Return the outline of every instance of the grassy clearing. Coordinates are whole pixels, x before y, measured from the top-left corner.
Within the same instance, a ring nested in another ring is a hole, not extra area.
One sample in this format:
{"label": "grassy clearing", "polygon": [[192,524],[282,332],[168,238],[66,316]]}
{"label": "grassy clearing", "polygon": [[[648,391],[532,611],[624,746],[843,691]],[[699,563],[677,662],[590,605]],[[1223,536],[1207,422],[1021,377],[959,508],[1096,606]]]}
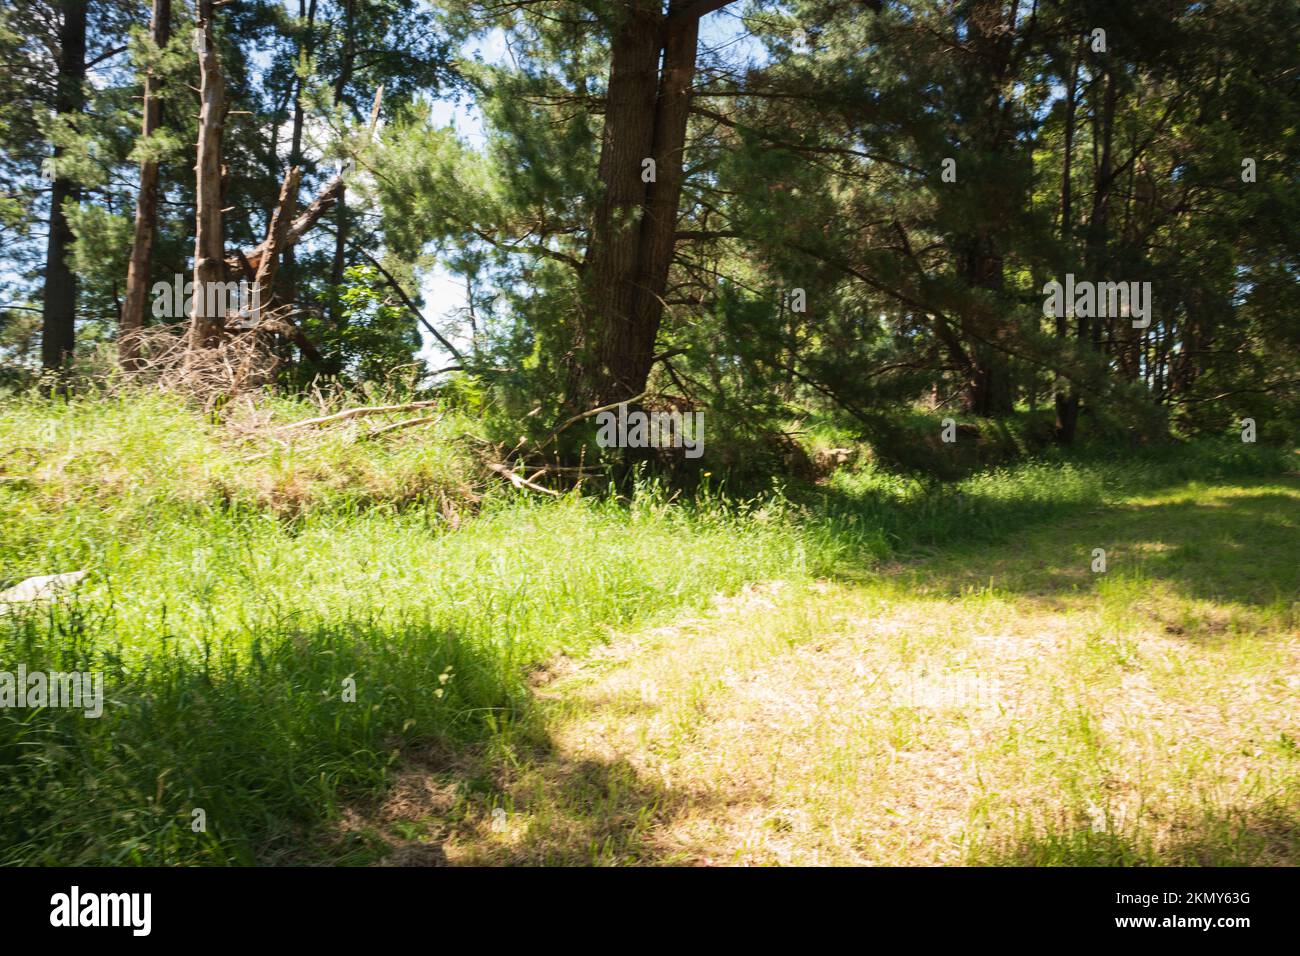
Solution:
{"label": "grassy clearing", "polygon": [[[107,713],[97,721],[68,710],[0,710],[0,863],[220,863],[325,858],[369,860],[387,844],[347,811],[380,792],[400,802],[411,779],[406,757],[436,752],[441,765],[460,768],[450,798],[466,820],[508,795],[482,754],[505,755],[543,731],[535,704],[539,669],[602,647],[612,635],[661,626],[704,611],[719,594],[747,602],[761,583],[779,580],[802,599],[765,608],[758,624],[728,636],[688,696],[704,714],[718,677],[791,644],[836,632],[843,609],[861,596],[847,585],[817,585],[818,578],[864,579],[864,570],[910,550],[998,541],[1030,521],[1064,518],[1135,485],[1162,486],[1186,474],[1228,474],[1276,468],[1265,450],[1194,451],[1114,465],[1038,462],[938,490],[869,470],[839,476],[826,486],[737,503],[715,489],[683,503],[643,485],[629,502],[601,497],[540,502],[518,498],[496,479],[477,476],[462,443],[473,422],[450,411],[435,425],[367,437],[380,422],[354,423],[291,441],[268,427],[308,417],[320,410],[284,400],[229,412],[220,425],[160,396],[54,402],[14,398],[0,409],[0,587],[34,574],[89,568],[73,599],[0,616],[0,669],[104,671]],[[635,839],[618,825],[597,858],[624,858]],[[659,799],[646,796],[634,812],[652,828]],[[692,666],[712,643],[702,634],[680,666]],[[813,587],[842,588],[845,601],[824,602]],[[207,832],[191,831],[193,809],[206,810]],[[332,821],[343,835],[321,843],[322,825]],[[356,682],[356,702],[342,700],[349,679]],[[624,804],[612,782],[611,813]],[[671,719],[688,727],[690,708]],[[614,779],[593,764],[595,779]]]}
{"label": "grassy clearing", "polygon": [[[631,635],[539,687],[539,720],[526,732],[448,771],[442,758],[411,767],[377,811],[350,822],[348,833],[397,846],[394,862],[515,863],[1258,865],[1300,863],[1300,533],[1300,480],[1198,485],[1142,496],[1014,537],[1005,548],[960,551],[901,567],[866,583],[770,582],[719,602],[712,613]],[[1107,548],[1108,571],[1090,571],[1092,548]]]}

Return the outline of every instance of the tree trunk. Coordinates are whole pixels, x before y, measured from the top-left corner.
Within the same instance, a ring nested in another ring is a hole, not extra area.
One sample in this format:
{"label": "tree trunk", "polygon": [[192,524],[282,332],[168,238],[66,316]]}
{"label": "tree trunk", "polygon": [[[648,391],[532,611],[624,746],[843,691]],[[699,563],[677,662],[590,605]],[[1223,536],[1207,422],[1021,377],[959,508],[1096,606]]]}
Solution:
{"label": "tree trunk", "polygon": [[[630,383],[638,392],[644,389],[651,367],[655,343],[663,315],[668,276],[674,253],[679,206],[685,175],[684,157],[692,85],[695,72],[699,25],[698,19],[692,19],[668,33],[664,44],[662,73],[657,97],[652,156],[655,161],[656,181],[648,184],[645,212],[641,225],[638,276],[635,286],[634,331],[637,344],[627,371]],[[670,15],[679,4],[672,3],[669,8]]]}
{"label": "tree trunk", "polygon": [[[670,0],[668,16],[681,12],[664,34],[665,15],[657,0],[631,0],[626,18],[613,37],[599,172],[602,193],[596,209],[584,273],[584,296],[569,366],[567,403],[578,410],[632,398],[646,389],[674,250],[678,210],[684,177],[683,155],[697,47],[699,15],[686,14],[687,0]],[[654,181],[648,182],[646,159],[653,160]]]}
{"label": "tree trunk", "polygon": [[[1073,261],[1072,184],[1072,161],[1077,99],[1079,62],[1072,60],[1067,90],[1063,150],[1061,214],[1061,233],[1065,247]],[[1077,422],[1079,397],[1074,385],[1058,373],[1054,401],[1056,413],[1055,436],[1057,443],[1068,446],[1073,443]],[[1064,343],[1070,333],[1068,316],[1064,314],[1055,317],[1055,336]]]}
{"label": "tree trunk", "polygon": [[270,306],[274,293],[273,289],[281,252],[285,249],[290,227],[294,218],[296,201],[302,172],[300,167],[292,167],[285,177],[276,207],[269,222],[267,238],[264,243],[265,251],[257,268],[255,280],[258,296],[264,310]]}
{"label": "tree trunk", "polygon": [[[302,99],[304,78],[298,77],[295,84],[293,121],[289,162],[290,168],[303,166],[302,141],[304,126],[304,109]],[[283,280],[286,302],[297,302],[297,273],[295,248],[291,245],[285,251],[282,266]],[[305,0],[299,0],[299,19],[305,19],[306,34],[300,49],[310,61],[314,49],[313,32],[318,0],[310,0],[309,6]]]}
{"label": "tree trunk", "polygon": [[[1065,151],[1061,163],[1061,238],[1071,261],[1074,257],[1074,184],[1071,180],[1074,168],[1074,122],[1079,102],[1079,60],[1070,60],[1070,81],[1065,88]],[[1079,418],[1079,394],[1067,378],[1057,373],[1056,393],[1052,396],[1056,409],[1056,439],[1059,445],[1074,445],[1074,431]],[[1056,316],[1056,336],[1063,342],[1070,337],[1070,320],[1063,309],[1061,315]]]}
{"label": "tree trunk", "polygon": [[[129,369],[137,367],[139,356],[139,331],[144,328],[153,243],[156,231],[157,210],[158,162],[146,158],[141,165],[132,250],[128,270],[126,290],[119,331],[119,360],[123,368]],[[157,96],[158,78],[147,72],[144,79],[143,138],[146,142],[160,126],[161,102]],[[170,37],[171,0],[153,0],[151,20],[152,41],[160,48],[165,47]]]}
{"label": "tree trunk", "polygon": [[201,40],[199,56],[201,83],[201,105],[196,164],[196,230],[194,268],[194,307],[191,312],[190,349],[212,347],[219,340],[224,324],[224,316],[205,315],[206,293],[213,283],[225,282],[224,245],[221,197],[221,145],[226,109],[224,89],[213,29],[213,0],[198,0],[196,11],[196,29]]}
{"label": "tree trunk", "polygon": [[[344,280],[345,259],[348,231],[348,213],[345,188],[340,188],[336,207],[335,242],[330,277],[331,290],[329,301],[330,321],[335,329],[341,329],[344,325],[340,288]],[[351,81],[355,56],[353,38],[353,28],[355,12],[355,0],[345,0],[345,46],[343,60],[335,88],[335,105],[341,107],[347,86]]]}
{"label": "tree trunk", "polygon": [[[964,328],[975,332],[973,343],[968,351],[969,363],[966,388],[963,397],[963,407],[966,412],[982,417],[1003,417],[1013,412],[1013,395],[1010,364],[1007,354],[997,347],[997,343],[1001,336],[999,316],[986,313],[987,304],[981,301],[975,306],[974,314],[965,317]],[[1003,257],[994,249],[992,240],[987,237],[972,238],[958,260],[958,272],[969,287],[999,296],[1003,290]]]}
{"label": "tree trunk", "polygon": [[[65,202],[79,200],[80,193],[76,186],[61,175],[56,175],[52,186],[43,295],[42,362],[45,369],[62,370],[75,346],[75,314],[77,295],[77,281],[67,262],[73,237],[64,213]],[[62,13],[55,108],[60,116],[81,112],[86,71],[86,50],[87,0],[62,0],[60,6]],[[57,146],[54,151],[55,162],[64,151]]]}
{"label": "tree trunk", "polygon": [[[969,363],[962,403],[965,411],[985,418],[1009,415],[1013,409],[1013,394],[1009,356],[999,345],[1008,334],[1003,298],[1004,287],[1005,209],[988,207],[977,223],[965,225],[969,231],[953,238],[957,272],[971,294],[961,316],[961,330],[968,344]],[[966,13],[967,42],[972,52],[970,87],[963,92],[970,118],[965,124],[964,146],[982,167],[978,174],[991,174],[1014,161],[1015,144],[1009,133],[1005,99],[1001,92],[1010,69],[1017,5],[1008,7],[992,0],[977,0]]]}
{"label": "tree trunk", "polygon": [[1055,395],[1054,401],[1056,414],[1055,436],[1058,443],[1067,446],[1073,444],[1075,438],[1080,402],[1079,394],[1073,389],[1058,391]]}

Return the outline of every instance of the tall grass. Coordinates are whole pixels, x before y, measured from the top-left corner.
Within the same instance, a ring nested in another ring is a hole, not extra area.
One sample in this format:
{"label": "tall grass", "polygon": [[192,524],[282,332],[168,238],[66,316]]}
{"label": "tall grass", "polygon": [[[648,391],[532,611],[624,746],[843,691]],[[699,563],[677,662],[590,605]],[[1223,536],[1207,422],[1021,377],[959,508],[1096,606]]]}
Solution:
{"label": "tall grass", "polygon": [[[419,742],[468,740],[509,722],[522,704],[528,668],[557,653],[579,651],[609,634],[767,577],[807,575],[803,543],[784,503],[732,504],[715,495],[682,507],[647,485],[629,507],[609,498],[570,498],[544,503],[467,488],[470,469],[445,436],[407,434],[386,444],[349,442],[346,435],[283,454],[279,463],[257,458],[193,414],[162,399],[15,404],[0,414],[6,476],[24,479],[0,483],[0,576],[6,584],[32,574],[87,568],[91,573],[72,600],[0,616],[0,669],[103,671],[109,700],[100,720],[67,710],[0,710],[0,862],[252,862],[289,852],[351,792],[379,787],[402,747]],[[385,483],[404,470],[409,487],[394,495]],[[195,808],[206,813],[206,832],[192,831]],[[355,702],[343,700],[349,678],[356,683]],[[448,503],[463,510],[448,522]]]}
{"label": "tall grass", "polygon": [[[689,502],[673,502],[655,485],[642,482],[630,503],[603,496],[534,501],[479,478],[459,441],[474,423],[450,413],[438,425],[365,440],[355,424],[297,443],[286,443],[267,427],[312,414],[303,403],[274,402],[251,412],[256,421],[218,425],[166,397],[141,396],[51,402],[28,397],[0,405],[0,587],[31,575],[87,568],[91,573],[71,599],[0,614],[0,669],[103,671],[107,700],[99,720],[67,709],[0,709],[0,863],[243,863],[288,858],[353,795],[380,789],[404,748],[438,743],[450,747],[500,731],[526,709],[528,670],[558,653],[578,653],[615,631],[665,619],[753,581],[833,573],[909,547],[990,534],[1100,500],[1118,484],[1158,480],[1223,459],[1126,465],[1042,463],[973,478],[942,494],[872,470],[840,475],[816,492],[738,502],[707,488]],[[1230,467],[1266,467],[1254,458]],[[195,832],[196,809],[207,825]]]}

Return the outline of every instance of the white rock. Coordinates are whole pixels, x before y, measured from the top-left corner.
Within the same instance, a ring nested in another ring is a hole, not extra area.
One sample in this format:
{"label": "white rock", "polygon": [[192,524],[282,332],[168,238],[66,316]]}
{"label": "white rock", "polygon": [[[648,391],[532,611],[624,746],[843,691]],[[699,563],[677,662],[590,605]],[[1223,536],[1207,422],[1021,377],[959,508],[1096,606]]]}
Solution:
{"label": "white rock", "polygon": [[5,613],[9,608],[9,604],[52,599],[61,591],[70,588],[84,578],[88,572],[84,570],[66,573],[31,577],[0,593],[0,613]]}

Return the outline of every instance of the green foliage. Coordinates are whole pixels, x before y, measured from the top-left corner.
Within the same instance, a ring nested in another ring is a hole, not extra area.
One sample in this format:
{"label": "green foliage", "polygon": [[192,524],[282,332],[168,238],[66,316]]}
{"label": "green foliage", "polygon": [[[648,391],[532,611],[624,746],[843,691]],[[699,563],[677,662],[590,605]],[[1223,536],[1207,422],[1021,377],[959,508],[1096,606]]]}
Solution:
{"label": "green foliage", "polygon": [[[347,283],[336,291],[343,306],[343,325],[337,328],[322,316],[314,316],[304,323],[306,334],[323,353],[330,356],[335,372],[352,381],[384,382],[390,379],[399,368],[412,366],[421,342],[415,319],[405,305],[396,300],[378,270],[370,266],[351,266],[343,273]],[[328,290],[320,296],[323,302],[330,294]]]}
{"label": "green foliage", "polygon": [[[61,711],[0,711],[0,816],[7,834],[5,862],[265,862],[300,846],[301,828],[332,816],[342,796],[380,787],[401,747],[434,741],[475,739],[507,721],[524,705],[526,668],[561,651],[577,652],[618,629],[693,605],[767,574],[801,574],[803,545],[780,502],[745,505],[714,497],[684,508],[645,488],[631,508],[606,498],[542,503],[490,498],[476,517],[447,519],[474,497],[453,483],[463,461],[445,436],[350,442],[345,436],[268,461],[247,462],[246,448],[227,447],[197,415],[163,399],[8,402],[0,419],[5,474],[25,480],[0,483],[0,578],[7,584],[50,567],[90,567],[92,575],[73,603],[0,616],[0,662],[105,671],[108,703],[99,721]],[[427,469],[430,459],[444,463],[420,492],[399,478],[402,467]],[[204,807],[211,827],[201,836],[188,830],[192,807]],[[357,679],[357,703],[341,702],[342,680]],[[314,409],[280,404],[276,416],[305,417]],[[279,494],[262,484],[279,477]]]}

